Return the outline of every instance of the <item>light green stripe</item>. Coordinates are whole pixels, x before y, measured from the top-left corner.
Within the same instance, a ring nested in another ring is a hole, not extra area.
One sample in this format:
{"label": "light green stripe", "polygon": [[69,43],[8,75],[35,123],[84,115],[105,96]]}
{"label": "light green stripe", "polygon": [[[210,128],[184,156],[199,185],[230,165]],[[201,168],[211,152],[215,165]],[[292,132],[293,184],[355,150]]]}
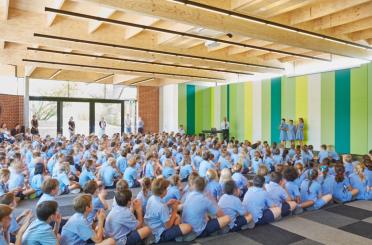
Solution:
{"label": "light green stripe", "polygon": [[287,113],[287,96],[288,92],[287,87],[287,83],[288,77],[284,76],[282,78],[281,85],[282,89],[281,90],[281,117],[284,118],[288,118]]}
{"label": "light green stripe", "polygon": [[220,99],[221,111],[220,118],[220,122],[222,122],[223,118],[226,117],[227,117],[227,85],[225,85],[221,87]]}
{"label": "light green stripe", "polygon": [[203,120],[204,122],[202,103],[203,105],[203,95],[202,90],[204,89],[200,86],[196,86],[195,91],[195,134],[199,134],[203,128]]}
{"label": "light green stripe", "polygon": [[350,135],[350,152],[354,154],[365,154],[368,150],[368,134],[365,133],[368,131],[368,91],[368,69],[367,65],[363,65],[358,68],[351,69],[350,82]]}
{"label": "light green stripe", "polygon": [[286,85],[287,94],[286,103],[286,118],[295,120],[296,114],[296,79],[293,77],[289,77],[291,78],[287,78]]}
{"label": "light green stripe", "polygon": [[240,83],[236,85],[237,92],[236,90],[236,98],[231,98],[236,101],[236,109],[237,127],[236,129],[237,139],[240,141],[244,140],[244,129],[245,131],[244,124],[245,124],[244,117],[244,107],[246,106],[244,103],[244,83]]}
{"label": "light green stripe", "polygon": [[229,102],[230,108],[230,129],[229,134],[230,132],[230,137],[237,137],[237,129],[238,125],[237,114],[237,100],[236,102],[237,96],[237,84],[231,84],[230,87],[230,104]]}
{"label": "light green stripe", "polygon": [[335,72],[327,72],[321,74],[321,132],[321,144],[326,144],[335,145]]}
{"label": "light green stripe", "polygon": [[296,77],[296,87],[295,92],[296,90],[296,116],[295,120],[298,121],[298,118],[303,118],[305,123],[304,138],[304,142],[306,142],[308,138],[307,136],[308,110],[308,81],[307,76],[298,76],[300,77]]}
{"label": "light green stripe", "polygon": [[271,81],[269,80],[263,80],[262,83],[262,140],[266,140],[271,143]]}
{"label": "light green stripe", "polygon": [[202,104],[203,111],[203,115],[202,113],[203,119],[203,125],[202,130],[209,130],[211,127],[211,89],[209,88],[204,88],[202,91],[203,101],[203,106]]}
{"label": "light green stripe", "polygon": [[[186,85],[184,84],[179,84],[178,87],[178,125],[183,124],[183,126],[186,130],[187,126],[187,109],[186,89]],[[162,95],[165,96],[167,95]],[[163,112],[166,113],[168,112]]]}
{"label": "light green stripe", "polygon": [[369,63],[368,66],[368,148],[369,150],[372,149],[372,63]]}
{"label": "light green stripe", "polygon": [[253,86],[252,82],[248,82],[244,84],[244,138],[250,141],[252,140],[253,134],[253,111],[252,113],[253,107]]}
{"label": "light green stripe", "polygon": [[210,128],[214,128],[216,126],[214,125],[215,119],[215,112],[214,108],[215,104],[214,103],[215,87],[211,87],[210,90]]}

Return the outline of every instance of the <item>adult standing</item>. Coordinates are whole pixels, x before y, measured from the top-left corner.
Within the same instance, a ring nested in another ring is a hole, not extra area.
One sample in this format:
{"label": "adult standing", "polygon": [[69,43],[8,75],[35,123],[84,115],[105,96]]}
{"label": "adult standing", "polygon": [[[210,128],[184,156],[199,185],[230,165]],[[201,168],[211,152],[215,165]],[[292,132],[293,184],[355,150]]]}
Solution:
{"label": "adult standing", "polygon": [[76,126],[72,116],[71,116],[68,123],[68,128],[70,135],[70,139],[75,133],[75,128]]}
{"label": "adult standing", "polygon": [[37,135],[39,134],[38,125],[39,127],[38,123],[38,120],[36,116],[37,115],[33,115],[31,122],[31,134],[33,135]]}
{"label": "adult standing", "polygon": [[144,132],[144,122],[140,116],[138,119],[137,127],[138,129],[138,133],[139,133],[143,134]]}
{"label": "adult standing", "polygon": [[221,123],[221,129],[223,132],[222,131],[223,137],[223,139],[227,141],[229,140],[229,125],[230,127],[228,120],[227,122],[227,117],[224,117],[223,121]]}
{"label": "adult standing", "polygon": [[299,118],[299,121],[296,128],[297,128],[296,133],[296,140],[300,142],[299,143],[302,147],[303,143],[304,137],[304,120],[303,118]]}
{"label": "adult standing", "polygon": [[131,122],[129,114],[127,114],[125,120],[126,133],[127,132],[129,135],[131,132]]}
{"label": "adult standing", "polygon": [[104,118],[103,116],[99,122],[99,136],[101,137],[107,133],[105,132],[107,124]]}
{"label": "adult standing", "polygon": [[285,118],[283,118],[280,125],[280,140],[284,147],[286,147],[287,136],[288,126],[286,122]]}

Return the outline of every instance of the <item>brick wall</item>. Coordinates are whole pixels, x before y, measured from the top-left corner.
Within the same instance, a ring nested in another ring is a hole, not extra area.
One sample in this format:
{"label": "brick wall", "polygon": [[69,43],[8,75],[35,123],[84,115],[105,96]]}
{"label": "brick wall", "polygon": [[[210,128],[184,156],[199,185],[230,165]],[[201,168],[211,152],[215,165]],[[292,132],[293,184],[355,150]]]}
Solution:
{"label": "brick wall", "polygon": [[138,109],[139,117],[141,117],[144,122],[145,128],[145,132],[149,131],[152,132],[158,132],[159,130],[159,87],[139,86],[138,89]]}
{"label": "brick wall", "polygon": [[0,94],[0,124],[4,123],[4,121],[7,125],[7,129],[12,129],[19,122],[22,126],[23,124],[23,96],[14,95],[10,95]]}

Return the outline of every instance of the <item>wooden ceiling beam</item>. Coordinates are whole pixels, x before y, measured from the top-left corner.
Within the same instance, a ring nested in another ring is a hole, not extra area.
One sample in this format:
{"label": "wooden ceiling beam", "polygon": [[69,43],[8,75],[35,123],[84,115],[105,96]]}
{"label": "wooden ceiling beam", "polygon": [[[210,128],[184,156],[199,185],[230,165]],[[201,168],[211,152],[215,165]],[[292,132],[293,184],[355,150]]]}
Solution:
{"label": "wooden ceiling beam", "polygon": [[348,34],[348,35],[352,41],[358,41],[367,39],[372,38],[372,28],[371,28],[364,30],[355,32]]}
{"label": "wooden ceiling beam", "polygon": [[[48,13],[47,16],[47,26],[52,26],[57,15],[58,14],[52,13]],[[53,8],[60,9],[62,9],[63,5],[65,2],[65,0],[54,0]]]}
{"label": "wooden ceiling beam", "polygon": [[159,0],[155,1],[149,0],[130,0],[124,1],[102,0],[90,0],[93,2],[126,11],[131,11],[161,18],[168,19],[192,25],[199,26],[218,31],[269,41],[307,49],[322,52],[357,58],[368,59],[372,56],[372,51],[342,44],[297,33],[253,22],[248,25],[248,21],[243,20],[217,13],[193,7],[177,4],[164,0]]}
{"label": "wooden ceiling beam", "polygon": [[336,35],[352,33],[352,32],[361,31],[370,28],[372,28],[372,16],[366,18],[341,25],[328,29],[326,29],[326,32],[336,36]]}
{"label": "wooden ceiling beam", "polygon": [[3,11],[2,12],[2,18],[3,20],[7,20],[9,15],[9,8],[10,0],[1,0],[1,5],[0,5]]}
{"label": "wooden ceiling beam", "polygon": [[[226,59],[226,52],[222,51],[217,51],[209,54],[204,46],[186,50],[157,45],[157,41],[153,34],[143,33],[129,40],[122,40],[121,32],[122,28],[115,26],[109,26],[101,30],[99,37],[82,32],[80,30],[86,28],[86,23],[72,19],[64,19],[56,23],[51,27],[45,28],[42,23],[44,22],[42,16],[20,11],[11,11],[22,18],[13,18],[7,21],[0,21],[0,28],[2,31],[2,37],[7,41],[23,43],[30,45],[39,45],[49,47],[57,47],[65,49],[80,50],[86,51],[90,53],[98,53],[147,58],[168,61],[173,61],[181,63],[190,63],[196,65],[222,66],[232,70],[236,69],[259,72],[269,71],[265,68],[243,66],[239,64],[227,63],[222,63],[208,60],[196,59],[192,59],[181,56],[184,55],[190,55],[222,60],[247,63],[251,62],[260,65],[276,65],[283,66],[277,62],[263,62],[256,59],[248,59],[244,57],[232,56]],[[76,38],[83,41],[79,42],[75,41],[73,42],[34,37],[34,33],[46,33],[53,35],[72,38]],[[119,45],[125,45],[129,47],[152,50],[159,52],[169,52],[181,55],[179,56],[174,56],[151,53],[113,47],[108,44]],[[90,45],[83,42],[84,40],[102,43],[108,45]]]}
{"label": "wooden ceiling beam", "polygon": [[[329,15],[333,14],[352,7],[368,2],[368,0],[354,0],[350,1],[338,0],[328,0],[324,1],[324,0],[319,1],[319,0],[312,4],[308,4],[301,8],[292,10],[292,11],[283,15],[280,15],[274,18],[273,21],[278,21],[282,23],[285,22],[290,25],[296,25]],[[307,2],[309,1],[304,1]]]}
{"label": "wooden ceiling beam", "polygon": [[[112,16],[115,12],[116,10],[111,8],[103,7],[102,6],[99,10],[99,13],[98,11],[97,16],[104,18],[108,18]],[[92,20],[93,21],[89,21],[88,28],[88,33],[94,33],[103,23],[102,21]]]}

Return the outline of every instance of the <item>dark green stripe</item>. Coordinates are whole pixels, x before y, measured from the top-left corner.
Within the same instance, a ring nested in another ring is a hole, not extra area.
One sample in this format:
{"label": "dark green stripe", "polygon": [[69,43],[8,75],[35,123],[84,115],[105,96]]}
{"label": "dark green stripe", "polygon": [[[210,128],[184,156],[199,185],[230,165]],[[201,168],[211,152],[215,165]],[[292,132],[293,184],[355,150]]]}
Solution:
{"label": "dark green stripe", "polygon": [[279,126],[281,122],[281,78],[275,78],[271,80],[271,142],[280,142],[280,135]]}
{"label": "dark green stripe", "polygon": [[338,153],[350,153],[350,69],[336,71],[335,82],[335,148]]}
{"label": "dark green stripe", "polygon": [[195,133],[195,86],[193,85],[187,85],[186,89],[187,95],[187,134],[190,135],[194,135]]}
{"label": "dark green stripe", "polygon": [[227,99],[226,97],[227,105],[227,121],[230,122],[230,86],[228,83],[227,88]]}

